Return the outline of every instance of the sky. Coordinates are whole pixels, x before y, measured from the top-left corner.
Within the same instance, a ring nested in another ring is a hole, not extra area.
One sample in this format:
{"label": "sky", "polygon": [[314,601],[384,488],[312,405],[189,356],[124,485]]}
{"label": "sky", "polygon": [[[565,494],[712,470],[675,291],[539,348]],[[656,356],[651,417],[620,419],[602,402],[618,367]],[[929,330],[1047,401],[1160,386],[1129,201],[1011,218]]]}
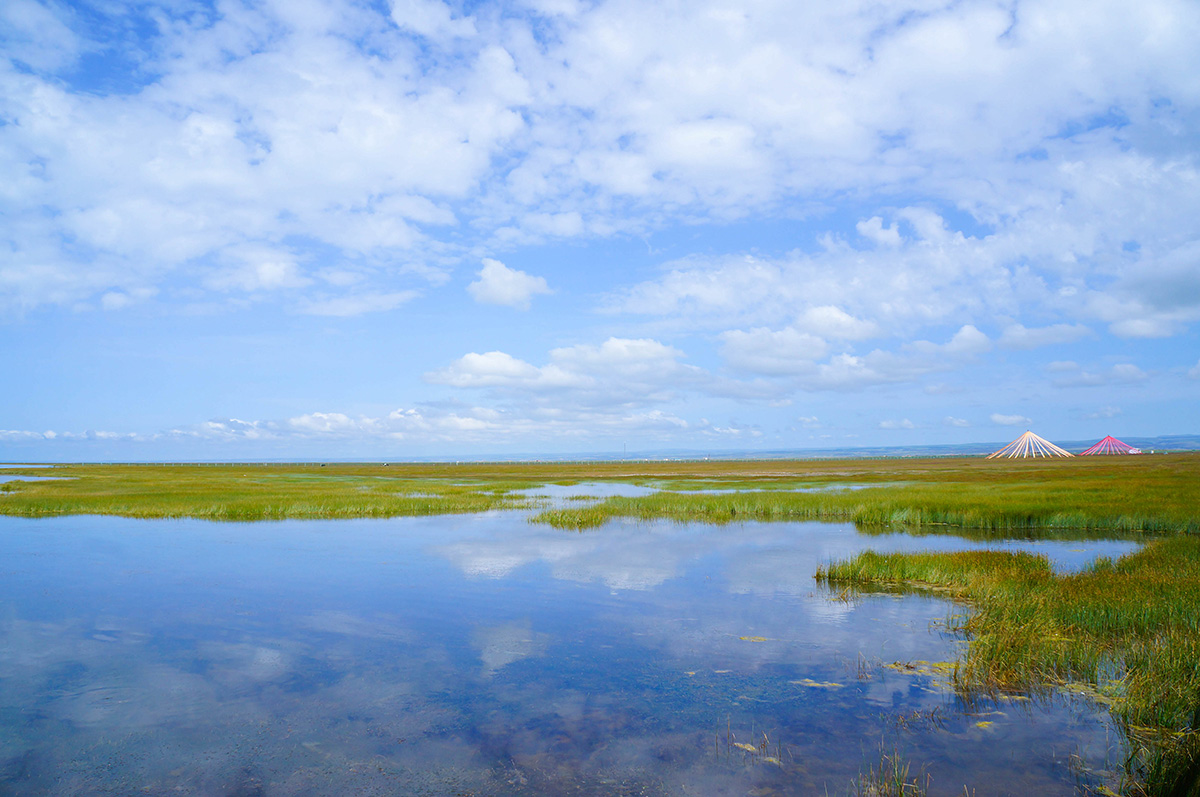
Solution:
{"label": "sky", "polygon": [[387,458],[661,451],[767,451],[1008,441],[1029,428],[1053,441],[1200,433],[1200,4],[1190,0],[853,0],[835,3],[608,0],[177,1],[7,0],[0,6],[0,452],[0,461]]}

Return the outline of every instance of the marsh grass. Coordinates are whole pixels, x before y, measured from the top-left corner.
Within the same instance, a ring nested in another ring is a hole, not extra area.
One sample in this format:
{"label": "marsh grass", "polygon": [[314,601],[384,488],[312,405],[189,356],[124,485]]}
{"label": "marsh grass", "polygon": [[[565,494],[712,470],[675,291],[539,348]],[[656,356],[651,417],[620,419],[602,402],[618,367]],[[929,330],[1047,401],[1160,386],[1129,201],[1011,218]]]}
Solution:
{"label": "marsh grass", "polygon": [[513,491],[531,486],[530,482],[494,477],[490,479],[454,478],[427,473],[407,474],[379,466],[327,466],[243,465],[223,466],[107,465],[103,466],[59,466],[54,473],[67,478],[54,483],[58,490],[40,489],[49,482],[9,483],[23,486],[0,495],[0,513],[15,515],[109,514],[145,518],[190,517],[229,521],[285,519],[413,516],[488,511],[492,509],[531,507],[532,503]]}
{"label": "marsh grass", "polygon": [[911,764],[897,752],[888,753],[881,750],[879,761],[870,765],[852,784],[851,793],[855,797],[924,797],[927,793],[930,777],[923,772],[911,774]]}
{"label": "marsh grass", "polygon": [[[64,465],[52,471],[61,481],[6,483],[0,494],[0,513],[13,515],[114,514],[135,517],[197,517],[228,520],[419,515],[534,507],[537,503],[516,492],[549,483],[614,482],[673,489],[637,498],[615,497],[584,507],[550,508],[534,519],[564,528],[593,528],[615,517],[720,523],[745,520],[849,520],[865,528],[896,528],[927,533],[952,528],[1007,534],[1089,529],[1106,533],[1200,531],[1195,485],[1200,483],[1200,453],[1167,455],[1000,462],[977,458],[781,461],[404,464],[222,465]],[[862,489],[813,492],[814,487],[850,484],[871,485]],[[735,490],[721,494],[697,493],[696,489]],[[47,475],[43,468],[27,475]]]}
{"label": "marsh grass", "polygon": [[1024,553],[981,551],[949,553],[883,554],[870,552],[822,567],[815,576],[836,590],[856,585],[945,590],[974,609],[954,622],[954,629],[968,636],[970,643],[952,675],[955,687],[965,693],[1013,690],[1044,693],[1065,687],[1109,707],[1128,743],[1126,794],[1200,795],[1200,599],[1200,537],[1185,535],[1153,541],[1138,552],[1114,561],[1103,558],[1081,573],[1054,575],[1045,557]]}
{"label": "marsh grass", "polygon": [[559,527],[584,528],[597,526],[614,517],[722,523],[749,520],[829,520],[853,522],[864,527],[897,527],[932,530],[943,527],[970,528],[1006,533],[1031,530],[1090,529],[1108,532],[1155,532],[1200,531],[1200,520],[1193,485],[1200,482],[1200,455],[1179,455],[1141,460],[1138,466],[1113,461],[1031,465],[1025,470],[1011,466],[983,466],[971,460],[955,460],[956,468],[947,463],[893,462],[889,474],[893,483],[879,481],[875,463],[869,471],[837,474],[837,481],[876,482],[871,486],[853,490],[811,491],[812,478],[800,489],[757,489],[753,492],[705,493],[675,489],[637,498],[615,497],[591,506],[557,509],[540,514],[536,519]]}

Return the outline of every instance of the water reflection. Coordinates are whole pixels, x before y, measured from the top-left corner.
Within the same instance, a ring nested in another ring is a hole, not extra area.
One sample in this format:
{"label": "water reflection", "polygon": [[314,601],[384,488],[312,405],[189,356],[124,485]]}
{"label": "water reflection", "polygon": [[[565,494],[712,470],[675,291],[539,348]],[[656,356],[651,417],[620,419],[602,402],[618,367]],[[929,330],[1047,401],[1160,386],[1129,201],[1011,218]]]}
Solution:
{"label": "water reflection", "polygon": [[[718,527],[620,522],[583,534],[528,524],[519,512],[394,520],[237,524],[77,517],[47,520],[0,519],[0,792],[16,794],[73,793],[323,794],[327,793],[828,794],[845,793],[858,770],[877,761],[881,744],[901,750],[934,776],[932,793],[960,794],[965,783],[984,793],[1073,793],[1075,781],[1067,760],[1080,752],[1099,765],[1110,752],[1104,715],[1078,702],[958,704],[929,670],[884,668],[883,662],[949,661],[960,643],[937,632],[953,606],[926,596],[879,596],[847,603],[834,600],[811,580],[817,565],[870,547],[881,550],[989,547],[955,538],[867,537],[839,524],[732,524]],[[1131,543],[1026,543],[1066,568],[1133,549]]]}

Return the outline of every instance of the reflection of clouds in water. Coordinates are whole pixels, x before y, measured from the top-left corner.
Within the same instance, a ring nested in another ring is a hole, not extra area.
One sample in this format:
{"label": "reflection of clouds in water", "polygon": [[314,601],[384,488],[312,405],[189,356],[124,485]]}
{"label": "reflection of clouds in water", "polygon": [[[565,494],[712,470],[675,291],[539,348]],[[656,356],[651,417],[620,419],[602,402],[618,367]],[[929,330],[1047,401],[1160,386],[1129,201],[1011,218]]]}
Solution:
{"label": "reflection of clouds in water", "polygon": [[[656,590],[654,612],[632,613],[617,609],[600,620],[602,626],[624,628],[649,648],[656,648],[684,663],[683,669],[728,666],[738,669],[756,669],[776,661],[827,663],[833,654],[927,658],[947,654],[947,640],[926,632],[930,623],[946,617],[945,603],[921,598],[869,597],[850,603],[838,602],[812,577],[818,567],[833,559],[849,557],[864,549],[903,546],[911,537],[865,537],[848,524],[798,523],[745,523],[718,527],[692,524],[626,522],[610,523],[597,530],[580,533],[533,527],[522,533],[509,529],[435,548],[467,574],[500,578],[519,567],[543,561],[555,579],[587,583],[598,581],[615,590]],[[715,565],[713,581],[668,589],[667,585],[701,561]],[[741,637],[764,637],[767,642],[748,642]]]}
{"label": "reflection of clouds in water", "polygon": [[472,634],[472,642],[480,651],[480,655],[483,665],[483,676],[488,677],[509,664],[528,657],[543,655],[551,637],[547,634],[533,632],[530,621],[519,623],[511,623],[499,626],[476,629]]}
{"label": "reflection of clouds in water", "polygon": [[809,606],[809,614],[815,622],[833,625],[838,625],[846,623],[854,610],[854,605],[834,599],[830,599],[824,602],[814,601]]}
{"label": "reflection of clouds in water", "polygon": [[683,569],[683,564],[716,549],[718,544],[693,528],[663,524],[616,523],[607,524],[602,530],[578,533],[537,526],[522,534],[507,533],[436,547],[434,552],[447,558],[468,576],[500,578],[523,566],[538,562],[549,563],[554,578],[582,583],[600,582],[612,589],[647,590],[676,577]]}
{"label": "reflection of clouds in water", "polygon": [[408,642],[414,641],[415,634],[395,621],[380,618],[368,619],[344,611],[320,610],[297,620],[298,627],[318,632],[377,639],[384,639]]}
{"label": "reflection of clouds in water", "polygon": [[210,676],[225,685],[234,687],[282,680],[291,673],[293,656],[277,647],[243,643],[238,644],[210,641],[197,645],[197,653],[210,665]]}
{"label": "reflection of clouds in water", "polygon": [[850,556],[870,546],[871,539],[858,536],[850,525],[806,523],[740,524],[718,527],[695,524],[649,523],[617,520],[593,531],[577,533],[536,526],[522,532],[509,528],[433,548],[434,552],[448,559],[469,577],[504,578],[520,568],[538,562],[549,564],[554,578],[584,583],[599,581],[612,589],[647,590],[685,573],[688,564],[707,556],[721,555],[730,593],[806,595],[816,588],[813,575],[817,567],[831,560]]}

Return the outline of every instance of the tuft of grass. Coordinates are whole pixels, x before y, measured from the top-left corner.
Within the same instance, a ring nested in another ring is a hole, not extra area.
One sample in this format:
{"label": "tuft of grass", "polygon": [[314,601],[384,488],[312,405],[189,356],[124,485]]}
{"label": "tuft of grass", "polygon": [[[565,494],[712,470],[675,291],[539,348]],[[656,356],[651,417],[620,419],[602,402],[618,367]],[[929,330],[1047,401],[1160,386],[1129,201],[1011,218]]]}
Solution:
{"label": "tuft of grass", "polygon": [[945,590],[975,610],[956,622],[956,629],[969,637],[970,645],[954,672],[954,685],[965,693],[1005,690],[1043,692],[1063,688],[1081,691],[1110,708],[1129,745],[1126,793],[1136,795],[1200,795],[1200,536],[1183,535],[1152,541],[1140,551],[1115,561],[1100,559],[1090,568],[1075,574],[1054,575],[1044,557],[1021,553],[986,551],[952,553],[882,554],[870,552],[820,568],[815,577],[835,589],[861,585]]}
{"label": "tuft of grass", "polygon": [[927,793],[929,777],[920,773],[916,775],[911,774],[911,764],[896,752],[888,753],[881,751],[878,763],[873,764],[852,783],[851,794],[855,797],[924,797]]}

